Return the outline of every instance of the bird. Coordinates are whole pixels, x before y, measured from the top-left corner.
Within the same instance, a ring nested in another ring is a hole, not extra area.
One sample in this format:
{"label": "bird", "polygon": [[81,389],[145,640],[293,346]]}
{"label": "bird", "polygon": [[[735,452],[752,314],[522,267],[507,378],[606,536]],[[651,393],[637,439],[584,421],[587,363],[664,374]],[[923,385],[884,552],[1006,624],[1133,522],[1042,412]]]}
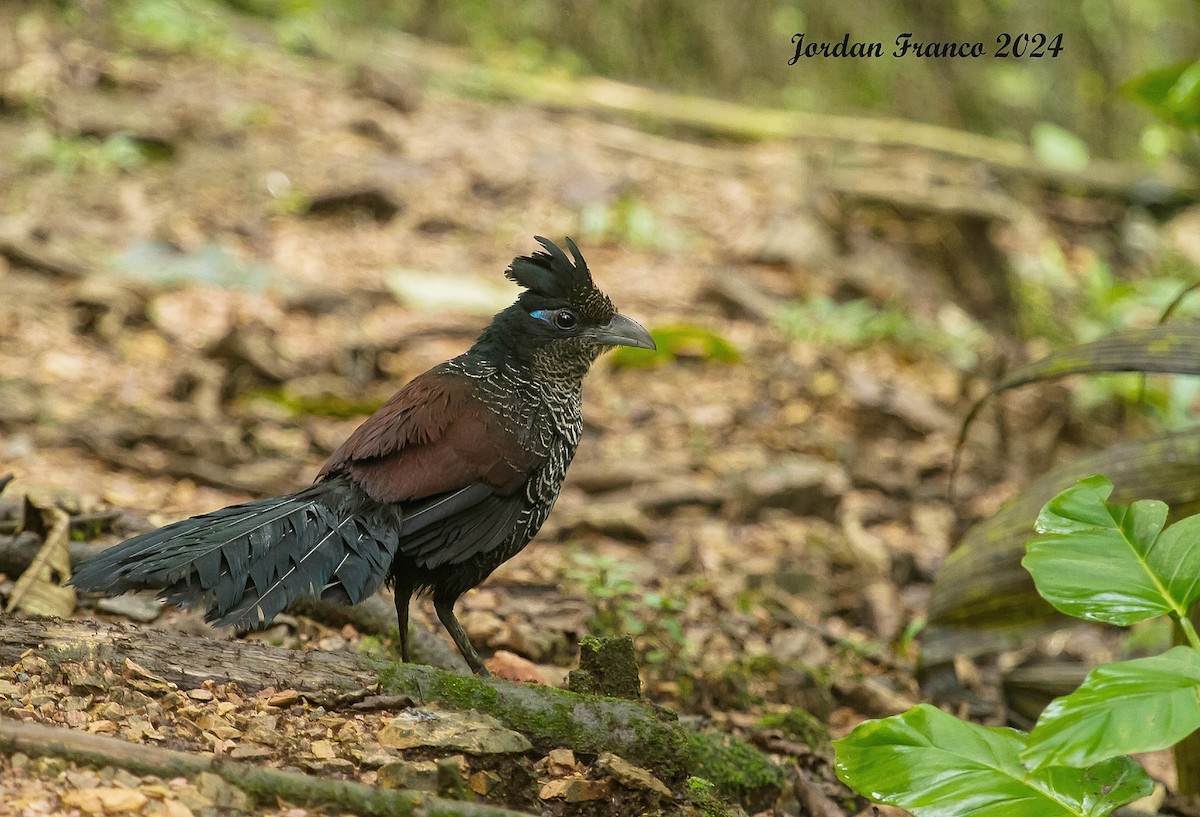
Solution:
{"label": "bird", "polygon": [[534,236],[541,249],[513,259],[504,274],[523,289],[513,304],[496,314],[467,351],[413,378],[371,415],[329,457],[310,486],[288,495],[250,501],[186,519],[126,540],[81,563],[70,580],[78,590],[114,595],[136,590],[156,590],[167,603],[204,608],[207,621],[244,630],[261,629],[299,598],[314,597],[340,604],[355,604],[375,593],[384,582],[393,586],[402,661],[411,662],[408,622],[413,593],[431,597],[436,614],[474,674],[490,674],[453,611],[457,600],[525,547],[547,519],[583,433],[582,388],[584,377],[602,352],[620,346],[655,350],[655,340],[642,325],[618,312],[610,298],[597,288],[584,258],[570,237],[564,242],[571,255],[545,237]]}

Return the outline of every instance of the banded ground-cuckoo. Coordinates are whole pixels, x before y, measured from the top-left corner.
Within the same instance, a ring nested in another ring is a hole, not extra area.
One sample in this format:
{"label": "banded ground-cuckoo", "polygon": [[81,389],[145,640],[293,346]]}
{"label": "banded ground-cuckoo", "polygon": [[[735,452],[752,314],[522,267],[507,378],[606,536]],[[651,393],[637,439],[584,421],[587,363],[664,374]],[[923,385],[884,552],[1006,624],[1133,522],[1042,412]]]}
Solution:
{"label": "banded ground-cuckoo", "polygon": [[581,437],[581,381],[601,352],[616,345],[654,349],[654,340],[640,324],[618,313],[610,299],[597,288],[575,243],[566,239],[571,258],[552,242],[536,237],[544,250],[514,259],[505,274],[524,289],[514,304],[497,314],[468,351],[414,378],[355,430],[325,463],[313,485],[296,493],[227,507],[134,537],[82,563],[71,582],[80,589],[112,594],[154,588],[169,602],[206,607],[207,620],[246,629],[261,628],[298,598],[309,595],[352,605],[374,593],[385,580],[394,585],[403,660],[409,661],[408,614],[413,591],[431,594],[437,615],[471,668],[480,675],[488,672],[453,612],[455,601],[527,545],[549,515]]}

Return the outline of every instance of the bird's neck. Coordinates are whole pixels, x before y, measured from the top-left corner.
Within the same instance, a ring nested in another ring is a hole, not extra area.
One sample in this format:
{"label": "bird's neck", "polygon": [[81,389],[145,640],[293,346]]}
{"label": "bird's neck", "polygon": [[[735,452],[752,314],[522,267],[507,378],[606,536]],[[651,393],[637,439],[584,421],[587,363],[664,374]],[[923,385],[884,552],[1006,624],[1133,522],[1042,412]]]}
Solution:
{"label": "bird's neck", "polygon": [[582,359],[577,355],[553,354],[542,349],[527,361],[517,361],[510,358],[483,356],[469,352],[451,360],[446,365],[449,369],[479,382],[483,386],[490,386],[518,398],[523,397],[536,400],[580,400],[583,380],[592,361],[598,356],[599,351]]}
{"label": "bird's neck", "polygon": [[[448,368],[476,381],[477,394],[483,402],[512,425],[515,433],[526,435],[547,432],[573,446],[577,444],[582,430],[582,382],[588,368],[575,355],[545,354],[540,350],[529,363],[519,364],[508,358],[498,359],[469,352],[447,363]],[[541,446],[549,446],[551,437],[538,440]],[[598,352],[588,357],[588,363],[597,356]]]}
{"label": "bird's neck", "polygon": [[558,386],[562,392],[579,392],[584,378],[601,351],[598,347],[568,343],[551,344],[536,351],[532,357],[529,367],[534,378],[539,382]]}

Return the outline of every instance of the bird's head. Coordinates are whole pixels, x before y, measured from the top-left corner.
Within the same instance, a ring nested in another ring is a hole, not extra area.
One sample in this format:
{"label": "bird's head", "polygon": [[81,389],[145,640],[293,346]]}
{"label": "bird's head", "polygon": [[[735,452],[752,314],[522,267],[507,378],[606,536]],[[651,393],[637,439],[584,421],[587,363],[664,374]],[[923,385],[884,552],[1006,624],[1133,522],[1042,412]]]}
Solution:
{"label": "bird's head", "polygon": [[655,342],[643,326],[618,312],[610,299],[595,286],[586,263],[574,242],[568,237],[565,242],[572,258],[545,237],[535,236],[545,250],[515,258],[506,271],[507,278],[525,288],[515,304],[497,315],[478,342],[487,347],[499,345],[521,362],[584,370],[603,351],[618,346],[656,349]]}

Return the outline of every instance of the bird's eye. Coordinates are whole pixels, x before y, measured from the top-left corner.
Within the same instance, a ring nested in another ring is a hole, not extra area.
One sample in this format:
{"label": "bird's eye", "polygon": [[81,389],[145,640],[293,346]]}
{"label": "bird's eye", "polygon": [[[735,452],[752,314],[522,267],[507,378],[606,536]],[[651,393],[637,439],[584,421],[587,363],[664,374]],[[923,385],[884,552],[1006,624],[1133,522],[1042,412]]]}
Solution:
{"label": "bird's eye", "polygon": [[577,326],[578,320],[574,313],[569,310],[564,309],[557,312],[554,317],[554,325],[561,330],[570,330]]}

